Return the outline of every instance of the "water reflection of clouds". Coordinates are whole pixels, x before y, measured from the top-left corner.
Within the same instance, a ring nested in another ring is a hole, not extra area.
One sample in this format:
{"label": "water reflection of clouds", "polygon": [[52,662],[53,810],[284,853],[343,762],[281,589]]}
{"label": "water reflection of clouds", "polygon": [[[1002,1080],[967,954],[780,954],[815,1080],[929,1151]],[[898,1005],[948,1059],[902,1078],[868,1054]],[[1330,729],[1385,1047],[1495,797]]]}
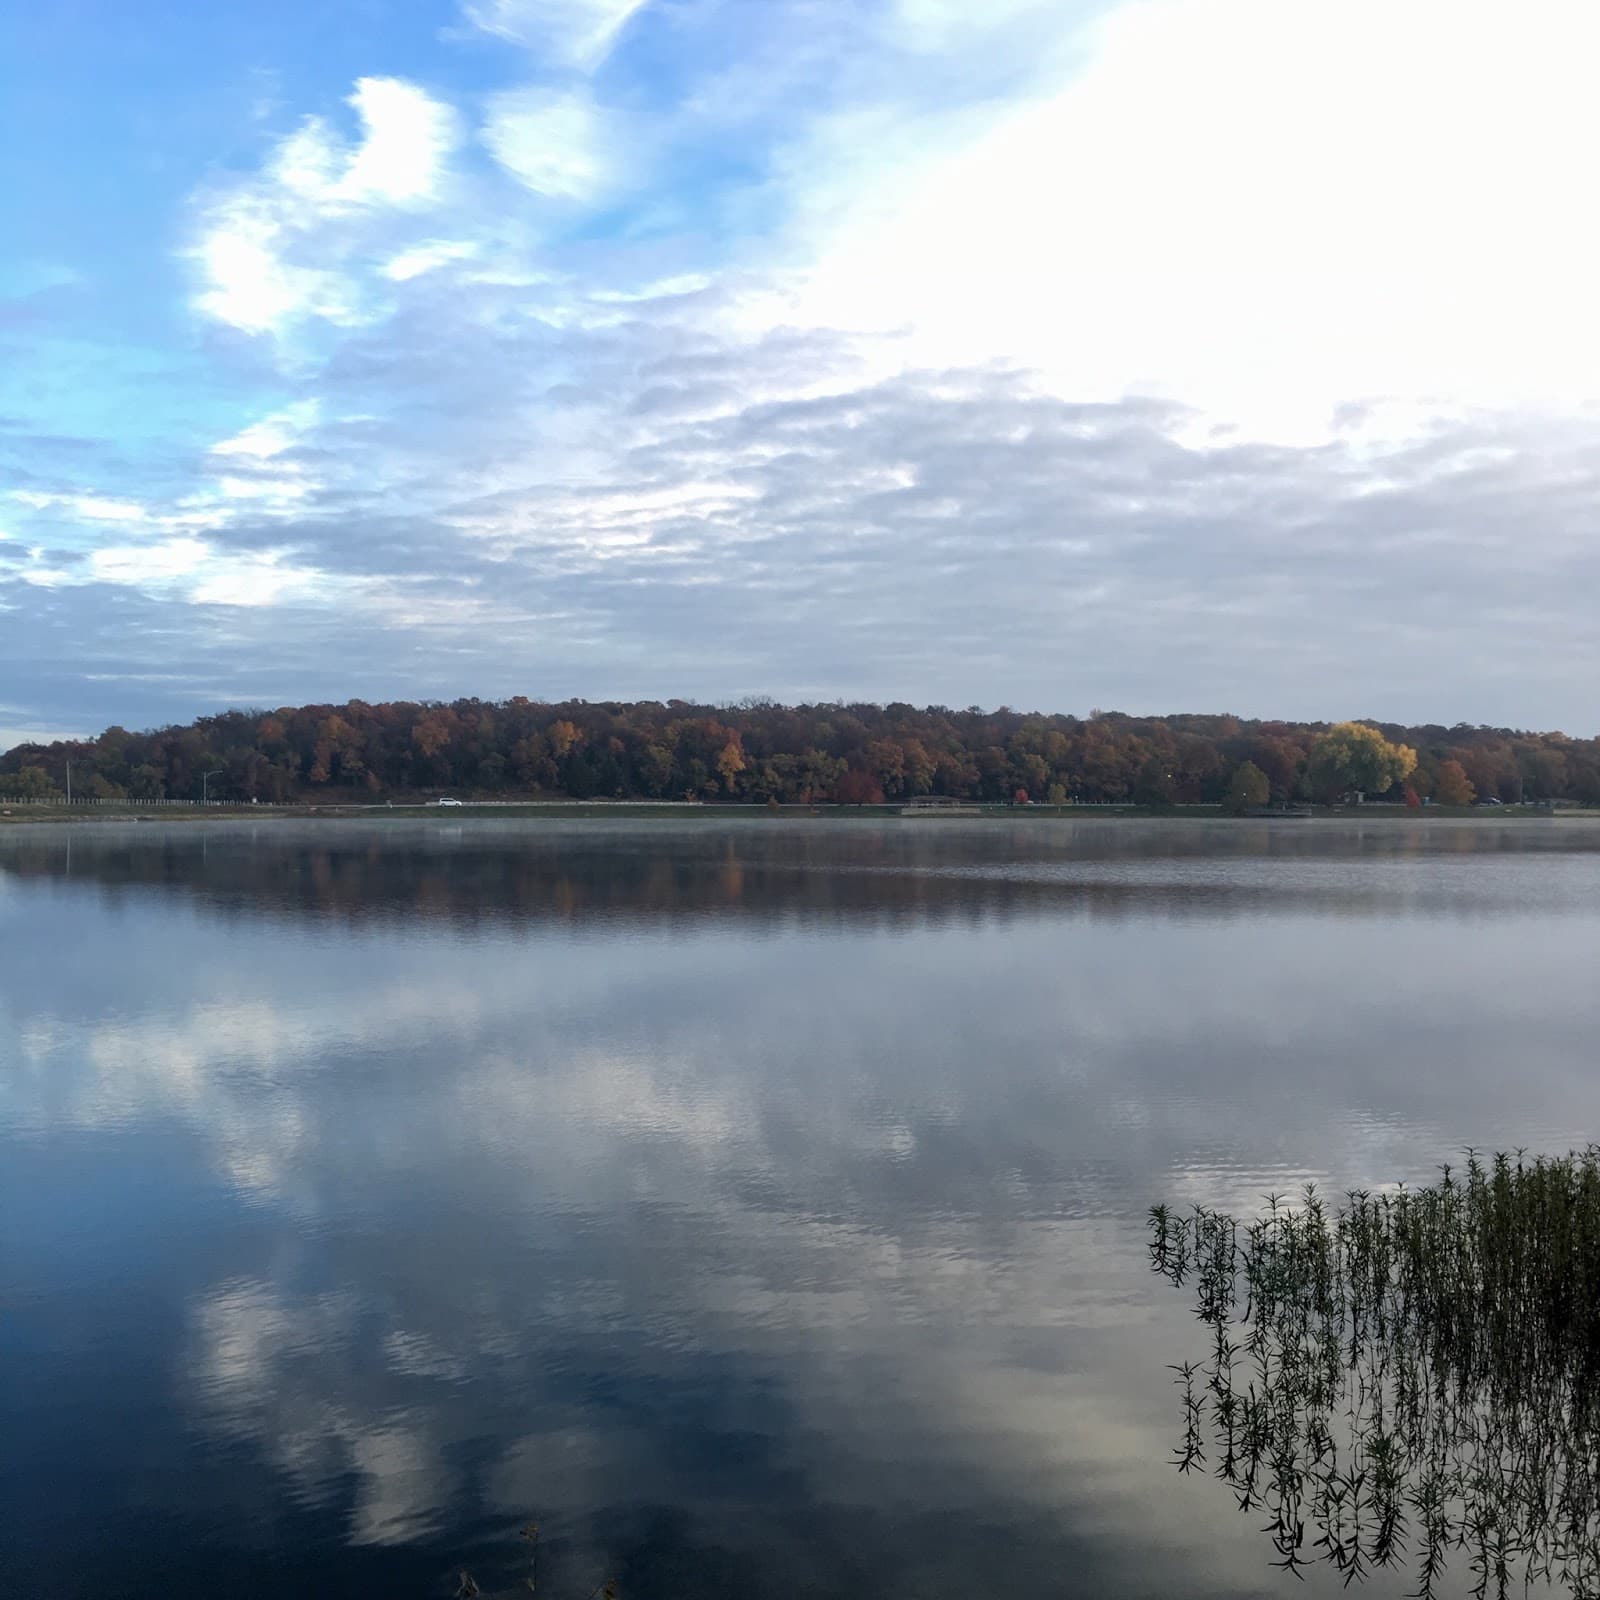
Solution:
{"label": "water reflection of clouds", "polygon": [[[1565,928],[1493,945],[1441,913],[1428,941],[1375,916],[1356,934],[1304,907],[1268,919],[1174,920],[1158,898],[1126,924],[1086,928],[1069,917],[940,922],[820,924],[768,907],[759,940],[726,923],[603,917],[574,939],[560,923],[461,931],[453,921],[301,923],[218,909],[182,884],[121,900],[116,943],[97,944],[91,889],[18,896],[36,945],[0,972],[0,1033],[27,1047],[0,1085],[0,1136],[55,1141],[70,1169],[74,1135],[138,1142],[162,1125],[252,1219],[187,1288],[175,1395],[192,1423],[227,1451],[268,1461],[296,1505],[341,1507],[343,1537],[365,1549],[494,1538],[537,1505],[581,1572],[649,1533],[652,1506],[766,1593],[800,1570],[824,1593],[891,1559],[911,1592],[956,1593],[1004,1569],[1046,1588],[1080,1566],[1125,1593],[1263,1591],[1257,1551],[1193,1494],[1152,1532],[1150,1507],[1164,1498],[1169,1406],[1148,1378],[1171,1353],[1139,1249],[1141,1211],[1154,1195],[1239,1204],[1309,1173],[1366,1180],[1428,1165],[1441,1147],[1545,1118],[1570,1138],[1600,1124],[1600,1093],[1578,1075],[1594,1011],[1583,945]],[[100,958],[70,987],[43,970],[70,934]],[[114,954],[131,946],[162,957],[130,968]],[[1445,1042],[1448,1104],[1432,1051]]]}
{"label": "water reflection of clouds", "polygon": [[[631,1142],[635,1181],[686,1182],[671,1150],[726,1146],[756,1168],[806,1171],[823,1190],[869,1154],[875,1191],[984,1208],[994,1201],[999,1174],[1076,1183],[1095,1171],[1081,1116],[1112,1137],[1100,1156],[1134,1142],[1182,1143],[1196,1167],[1237,1162],[1238,1118],[1253,1104],[1269,1142],[1291,1143],[1331,1111],[1369,1146],[1395,1148],[1436,1098],[1428,1054],[1448,1057],[1464,1112],[1481,1096],[1508,1110],[1518,1097],[1505,1063],[1558,1078],[1579,1076],[1590,1017],[1559,1002],[1587,984],[1584,948],[1557,931],[1519,940],[1515,953],[1444,924],[1425,945],[1376,920],[1355,950],[1314,917],[1284,930],[1235,929],[1215,943],[1156,919],[1135,933],[999,930],[980,942],[944,929],[907,939],[742,941],[711,932],[597,945],[552,938],[473,942],[382,935],[276,943],[270,929],[236,929],[222,942],[196,924],[188,944],[166,943],[176,971],[86,1020],[24,984],[8,998],[21,1060],[6,1089],[9,1127],[122,1126],[170,1115],[200,1132],[239,1183],[270,1193],[277,1174],[324,1174],[334,1125],[343,1149],[390,1125],[387,1161],[413,1161],[419,1139],[457,1152],[466,1171],[475,1152],[538,1148],[551,1170],[603,1175],[605,1159],[575,1156],[583,1129],[616,1129]],[[1258,1151],[1252,1167],[1294,1165],[1288,1148]],[[1395,1115],[1361,1123],[1375,1104]],[[116,983],[104,970],[83,987]]]}
{"label": "water reflection of clouds", "polygon": [[[351,1349],[362,1350],[363,1365],[371,1360],[359,1338],[364,1306],[352,1290],[291,1297],[263,1280],[233,1280],[210,1291],[192,1309],[187,1379],[200,1422],[248,1448],[263,1451],[301,1496],[315,1498],[347,1479],[357,1484],[347,1537],[354,1544],[404,1543],[425,1534],[450,1502],[453,1483],[445,1447],[452,1443],[437,1419],[400,1416],[366,1406],[344,1358]],[[391,1369],[399,1375],[437,1376],[438,1363],[418,1365],[419,1340],[402,1332],[392,1335]]]}

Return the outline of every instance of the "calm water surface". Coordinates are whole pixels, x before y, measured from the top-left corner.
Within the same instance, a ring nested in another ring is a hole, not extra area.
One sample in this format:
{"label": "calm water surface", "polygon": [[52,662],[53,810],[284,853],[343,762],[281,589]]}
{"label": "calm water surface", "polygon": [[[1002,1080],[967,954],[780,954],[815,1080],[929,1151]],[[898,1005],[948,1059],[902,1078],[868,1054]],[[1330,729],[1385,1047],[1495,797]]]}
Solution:
{"label": "calm water surface", "polygon": [[[694,1596],[1271,1595],[1289,1592],[1223,1484],[1171,1470],[1175,1408],[1166,1365],[1195,1353],[1189,1302],[1148,1273],[1142,1219],[1154,1198],[1252,1206],[1267,1189],[1422,1179],[1467,1145],[1562,1149],[1600,1136],[1600,828],[1582,823],[785,822],[710,818],[637,824],[455,822],[17,828],[0,836],[0,1575],[6,1594],[129,1596],[445,1595],[463,1565],[491,1592],[518,1582],[516,1528],[534,1513],[545,1531],[540,1593],[579,1597],[614,1575],[626,1600]],[[1364,1591],[1400,1595],[1404,1572]]]}

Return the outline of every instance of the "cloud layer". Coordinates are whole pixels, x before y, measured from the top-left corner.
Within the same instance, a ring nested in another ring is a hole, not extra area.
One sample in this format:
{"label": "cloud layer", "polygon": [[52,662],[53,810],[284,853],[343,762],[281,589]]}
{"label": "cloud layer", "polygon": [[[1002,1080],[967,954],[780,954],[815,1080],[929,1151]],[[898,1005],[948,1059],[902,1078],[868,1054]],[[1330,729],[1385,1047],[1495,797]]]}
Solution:
{"label": "cloud layer", "polygon": [[[1495,7],[1164,0],[1074,12],[1021,0],[982,11],[919,0],[863,7],[823,30],[804,1],[474,0],[438,42],[430,73],[360,76],[333,101],[283,105],[252,154],[187,193],[170,288],[203,352],[215,398],[140,443],[0,416],[11,487],[0,495],[0,721],[19,730],[184,717],[223,701],[476,693],[817,696],[1502,721],[1590,731],[1595,647],[1581,601],[1596,575],[1592,284],[1600,234],[1574,194],[1599,116],[1578,75],[1595,20],[1581,4],[1534,4],[1509,35]],[[42,364],[72,330],[72,309],[34,294],[12,302],[11,348]]]}

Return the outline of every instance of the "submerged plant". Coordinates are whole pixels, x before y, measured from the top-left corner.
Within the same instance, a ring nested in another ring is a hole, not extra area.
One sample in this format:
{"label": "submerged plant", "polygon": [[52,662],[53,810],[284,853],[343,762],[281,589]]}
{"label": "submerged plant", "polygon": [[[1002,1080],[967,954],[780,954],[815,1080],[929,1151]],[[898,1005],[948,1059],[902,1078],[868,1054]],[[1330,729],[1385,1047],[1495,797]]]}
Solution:
{"label": "submerged plant", "polygon": [[1471,1593],[1481,1600],[1541,1581],[1582,1600],[1600,1600],[1600,1149],[1556,1158],[1474,1154],[1425,1189],[1351,1193],[1333,1210],[1311,1186],[1295,1206],[1269,1195],[1263,1215],[1246,1222],[1199,1206],[1183,1214],[1158,1204],[1149,1216],[1151,1267],[1176,1286],[1192,1286],[1196,1315],[1210,1329],[1207,1359],[1173,1367],[1182,1395],[1182,1439],[1174,1463],[1185,1472],[1205,1465],[1233,1489],[1241,1510],[1264,1516],[1278,1566],[1293,1573],[1314,1560],[1330,1563],[1348,1584],[1406,1563],[1415,1573],[1413,1596],[1433,1600],[1453,1560],[1469,1574]]}
{"label": "submerged plant", "polygon": [[[519,1530],[518,1536],[527,1549],[527,1567],[521,1579],[518,1590],[531,1594],[538,1594],[538,1563],[540,1543],[540,1529],[537,1520],[529,1520]],[[484,1593],[470,1571],[462,1569],[458,1573],[458,1586],[454,1592],[455,1600],[470,1600]],[[615,1580],[609,1578],[604,1580],[589,1593],[587,1600],[619,1600],[619,1592]]]}

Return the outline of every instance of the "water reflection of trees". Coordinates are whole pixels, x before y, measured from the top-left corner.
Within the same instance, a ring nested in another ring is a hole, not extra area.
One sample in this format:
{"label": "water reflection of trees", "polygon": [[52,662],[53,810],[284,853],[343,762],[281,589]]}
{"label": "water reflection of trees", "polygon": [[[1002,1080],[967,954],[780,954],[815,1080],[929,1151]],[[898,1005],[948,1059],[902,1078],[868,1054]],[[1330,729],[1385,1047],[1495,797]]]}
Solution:
{"label": "water reflection of trees", "polygon": [[1315,1561],[1331,1563],[1350,1583],[1378,1569],[1410,1566],[1416,1596],[1435,1596],[1451,1560],[1465,1560],[1476,1597],[1542,1582],[1583,1598],[1600,1592],[1600,1152],[1557,1159],[1474,1158],[1424,1189],[1352,1194],[1331,1209],[1313,1189],[1294,1207],[1270,1197],[1265,1214],[1248,1221],[1201,1208],[1179,1215],[1157,1205],[1150,1215],[1152,1267],[1174,1284],[1193,1286],[1197,1314],[1212,1332],[1207,1356],[1175,1368],[1184,1411],[1179,1469],[1208,1469],[1232,1488],[1242,1510],[1265,1516],[1278,1567],[1294,1572]]}
{"label": "water reflection of trees", "polygon": [[[379,925],[424,922],[461,928],[619,919],[678,924],[728,915],[764,922],[805,921],[873,926],[964,924],[1042,915],[1079,915],[1112,922],[1156,912],[1167,918],[1246,916],[1302,911],[1363,917],[1405,902],[1416,890],[1398,888],[1382,865],[1406,853],[1392,829],[1372,859],[1340,863],[1322,846],[1327,874],[1285,882],[1279,857],[1316,860],[1315,840],[1286,828],[1122,830],[1092,824],[1070,832],[998,824],[966,832],[938,823],[863,828],[830,821],[815,825],[704,824],[693,828],[505,827],[482,822],[449,829],[340,823],[36,831],[0,850],[0,878],[63,878],[100,886],[112,899],[153,889],[191,896],[214,912]],[[1498,908],[1494,882],[1451,890],[1455,909]]]}

